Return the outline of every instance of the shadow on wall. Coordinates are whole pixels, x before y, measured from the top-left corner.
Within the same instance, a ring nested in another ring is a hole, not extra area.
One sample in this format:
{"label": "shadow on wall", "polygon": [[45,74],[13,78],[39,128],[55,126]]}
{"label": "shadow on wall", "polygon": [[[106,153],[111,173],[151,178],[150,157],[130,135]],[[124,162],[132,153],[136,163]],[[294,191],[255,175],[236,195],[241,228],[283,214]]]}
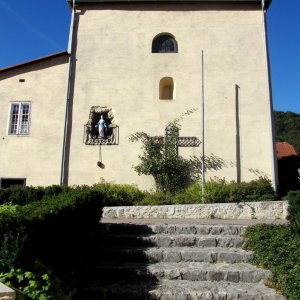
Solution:
{"label": "shadow on wall", "polygon": [[[209,171],[213,170],[215,171],[220,170],[224,168],[229,168],[229,167],[238,169],[237,170],[237,178],[236,182],[239,183],[238,178],[241,174],[242,171],[246,171],[253,174],[258,178],[262,177],[266,178],[270,177],[264,172],[258,169],[250,168],[244,166],[239,163],[230,161],[230,162],[226,161],[222,158],[218,156],[213,153],[211,153],[205,157],[204,163],[205,165],[205,171]],[[190,161],[191,167],[193,171],[193,174],[198,174],[198,177],[202,175],[201,173],[202,167],[202,162],[201,158],[194,156],[192,156],[189,161]]]}
{"label": "shadow on wall", "polygon": [[[216,170],[214,171],[220,170],[225,167],[227,167],[227,166],[226,162],[222,158],[215,155],[216,154],[211,153],[210,155],[205,156],[204,162],[204,166],[206,171],[211,170]],[[202,159],[198,157],[194,156],[192,156],[189,160],[190,162],[191,170],[193,174],[199,174],[200,171],[200,177],[202,174],[201,175],[202,165]]]}

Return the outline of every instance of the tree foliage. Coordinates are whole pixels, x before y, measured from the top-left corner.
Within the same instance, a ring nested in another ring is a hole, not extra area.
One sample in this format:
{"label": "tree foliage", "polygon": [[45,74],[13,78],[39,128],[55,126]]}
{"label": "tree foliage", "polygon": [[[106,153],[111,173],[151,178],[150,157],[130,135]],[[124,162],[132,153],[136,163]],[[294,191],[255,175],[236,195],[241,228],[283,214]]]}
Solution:
{"label": "tree foliage", "polygon": [[277,142],[285,141],[293,146],[298,154],[299,156],[300,152],[300,114],[299,114],[292,112],[288,112],[276,111],[274,112],[275,134],[276,134],[275,138]]}
{"label": "tree foliage", "polygon": [[[131,142],[140,141],[143,143],[142,149],[143,153],[139,155],[140,163],[133,168],[140,175],[149,175],[153,176],[155,183],[157,192],[160,192],[167,196],[167,201],[171,201],[168,195],[173,195],[181,192],[184,190],[190,185],[200,179],[202,166],[202,159],[193,155],[187,159],[178,155],[177,142],[179,131],[181,127],[180,122],[184,117],[194,113],[197,109],[190,109],[183,113],[177,118],[167,124],[166,129],[169,133],[165,135],[163,142],[157,142],[162,137],[152,137],[144,132],[137,132],[131,135],[129,138]],[[221,169],[226,163],[220,158],[212,153],[204,157],[204,165],[206,170],[214,169],[215,170]]]}
{"label": "tree foliage", "polygon": [[175,151],[177,135],[176,136],[177,129],[176,125],[173,123],[169,124],[170,132],[169,138],[162,143],[157,143],[157,141],[144,132],[138,132],[130,136],[130,141],[142,141],[143,145],[143,151],[142,155],[139,155],[140,163],[133,168],[140,176],[141,174],[148,175],[152,175],[154,179],[157,191],[166,194],[174,194],[183,190],[196,179],[196,175],[193,171],[191,159],[185,159],[177,155],[176,149]]}

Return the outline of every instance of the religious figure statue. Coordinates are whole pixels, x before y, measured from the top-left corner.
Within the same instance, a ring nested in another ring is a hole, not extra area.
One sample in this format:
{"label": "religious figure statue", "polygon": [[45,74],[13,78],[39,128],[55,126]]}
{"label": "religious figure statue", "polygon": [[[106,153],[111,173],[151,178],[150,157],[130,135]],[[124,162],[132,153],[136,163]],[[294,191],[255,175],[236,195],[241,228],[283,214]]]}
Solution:
{"label": "religious figure statue", "polygon": [[105,139],[107,134],[107,125],[105,120],[104,119],[103,115],[101,115],[99,120],[96,126],[97,128],[98,126],[99,135],[97,136],[101,139]]}

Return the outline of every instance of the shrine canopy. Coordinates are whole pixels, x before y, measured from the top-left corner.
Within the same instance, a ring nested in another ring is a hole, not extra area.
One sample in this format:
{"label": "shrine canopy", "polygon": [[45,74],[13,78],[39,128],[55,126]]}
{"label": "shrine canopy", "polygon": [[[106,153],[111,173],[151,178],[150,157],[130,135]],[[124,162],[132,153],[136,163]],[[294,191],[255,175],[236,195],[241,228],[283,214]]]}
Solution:
{"label": "shrine canopy", "polygon": [[[240,4],[259,4],[261,5],[263,1],[261,0],[75,0],[75,4],[102,3],[136,3],[140,2],[145,3],[176,3],[201,3],[205,4],[210,3],[219,3]],[[266,10],[268,8],[271,3],[272,0],[264,0]],[[72,4],[74,0],[67,0],[68,3]]]}

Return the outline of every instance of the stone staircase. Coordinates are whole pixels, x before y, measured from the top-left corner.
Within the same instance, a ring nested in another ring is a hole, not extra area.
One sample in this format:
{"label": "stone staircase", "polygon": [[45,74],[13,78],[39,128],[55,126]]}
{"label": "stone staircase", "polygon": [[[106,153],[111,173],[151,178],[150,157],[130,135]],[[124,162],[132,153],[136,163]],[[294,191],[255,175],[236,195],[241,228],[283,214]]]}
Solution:
{"label": "stone staircase", "polygon": [[249,263],[253,253],[241,249],[245,242],[243,235],[246,227],[241,225],[216,225],[170,224],[113,224],[107,223],[102,225],[102,233],[97,251],[98,255],[92,263],[93,271],[83,275],[86,281],[84,288],[80,289],[73,295],[72,300],[89,300],[98,299],[113,300],[124,299],[133,300],[137,299],[186,300],[214,299],[221,300],[241,299],[248,300],[266,300],[285,299],[273,290],[267,287],[262,283],[271,275],[269,271],[257,268]]}

